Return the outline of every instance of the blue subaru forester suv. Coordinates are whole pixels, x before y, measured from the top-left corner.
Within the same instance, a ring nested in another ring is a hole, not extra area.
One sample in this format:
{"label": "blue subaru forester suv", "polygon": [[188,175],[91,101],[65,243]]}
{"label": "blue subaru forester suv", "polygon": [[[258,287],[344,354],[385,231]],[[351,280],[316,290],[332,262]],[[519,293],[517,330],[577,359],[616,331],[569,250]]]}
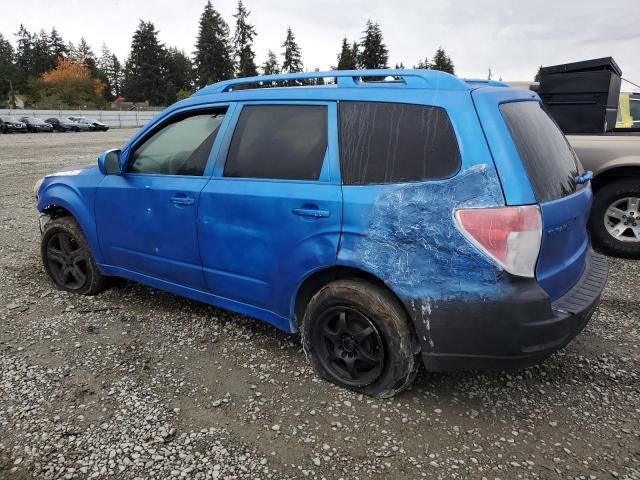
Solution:
{"label": "blue subaru forester suv", "polygon": [[106,286],[109,277],[122,277],[267,321],[285,332],[301,331],[304,351],[319,375],[332,382],[371,396],[389,397],[410,385],[421,362],[431,371],[530,366],[566,345],[590,319],[606,282],[607,261],[591,250],[586,226],[592,199],[589,172],[584,172],[570,145],[532,92],[512,89],[493,81],[465,81],[437,71],[376,70],[284,75],[232,80],[211,85],[167,109],[137,133],[122,149],[101,153],[97,166],[47,176],[35,185],[42,232],[42,260],[54,285],[69,292],[93,295]]}

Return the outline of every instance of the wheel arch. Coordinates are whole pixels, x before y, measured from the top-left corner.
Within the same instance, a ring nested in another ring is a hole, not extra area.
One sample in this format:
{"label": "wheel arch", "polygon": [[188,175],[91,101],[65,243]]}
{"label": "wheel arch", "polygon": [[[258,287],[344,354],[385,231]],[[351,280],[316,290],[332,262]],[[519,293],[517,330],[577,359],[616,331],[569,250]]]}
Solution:
{"label": "wheel arch", "polygon": [[619,179],[623,179],[631,177],[636,177],[640,180],[640,165],[626,165],[624,166],[619,166],[608,169],[599,173],[592,181],[592,187],[595,193],[600,188],[608,183]]}
{"label": "wheel arch", "polygon": [[60,184],[52,185],[45,189],[39,199],[37,208],[42,214],[50,216],[52,218],[58,218],[62,216],[70,216],[77,222],[90,247],[92,253],[97,264],[103,263],[97,235],[97,231],[94,218],[89,209],[77,191],[68,185]]}
{"label": "wheel arch", "polygon": [[293,307],[292,326],[294,331],[297,331],[306,310],[307,305],[311,299],[321,288],[330,283],[337,280],[349,278],[355,278],[364,280],[386,290],[397,300],[413,328],[413,320],[406,308],[405,304],[391,288],[382,280],[378,277],[367,271],[352,267],[339,265],[331,266],[314,272],[306,277],[300,284],[297,290],[294,298]]}

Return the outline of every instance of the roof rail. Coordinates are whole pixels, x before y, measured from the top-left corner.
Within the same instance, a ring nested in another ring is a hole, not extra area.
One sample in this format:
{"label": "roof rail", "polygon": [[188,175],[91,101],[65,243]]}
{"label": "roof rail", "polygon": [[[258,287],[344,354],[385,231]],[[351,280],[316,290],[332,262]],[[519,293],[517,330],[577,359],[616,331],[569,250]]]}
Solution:
{"label": "roof rail", "polygon": [[507,83],[490,79],[470,79],[464,78],[463,81],[470,85],[481,86],[504,87],[510,87]]}
{"label": "roof rail", "polygon": [[[464,90],[468,90],[469,86],[465,82],[454,76],[447,73],[433,70],[410,70],[388,69],[377,69],[375,70],[347,70],[283,74],[248,77],[228,80],[209,85],[199,90],[192,95],[196,96],[227,92],[244,85],[261,85],[285,82],[292,82],[323,78],[336,78],[337,88],[365,86],[398,85],[403,85],[408,88],[430,88]],[[375,81],[379,78],[393,77],[391,81]],[[373,78],[373,81],[362,81],[367,78]]]}

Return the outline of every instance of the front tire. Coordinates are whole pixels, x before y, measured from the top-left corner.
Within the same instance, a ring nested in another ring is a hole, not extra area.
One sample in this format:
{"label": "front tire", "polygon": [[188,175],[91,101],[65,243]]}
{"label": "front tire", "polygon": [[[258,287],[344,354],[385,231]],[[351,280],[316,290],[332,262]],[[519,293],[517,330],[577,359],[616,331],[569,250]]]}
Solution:
{"label": "front tire", "polygon": [[88,244],[79,226],[72,217],[62,217],[49,221],[45,226],[41,241],[41,255],[44,267],[50,279],[56,288],[69,292],[84,295],[95,295],[106,288],[106,279],[98,269]]}
{"label": "front tire", "polygon": [[595,192],[594,202],[590,219],[590,228],[594,245],[604,253],[613,256],[636,259],[640,258],[640,178],[627,178],[613,181],[604,185]]}
{"label": "front tire", "polygon": [[373,397],[384,398],[391,397],[408,387],[414,380],[419,366],[417,342],[407,315],[399,301],[388,290],[369,282],[358,279],[346,279],[333,282],[322,288],[309,302],[301,326],[302,340],[305,353],[311,364],[319,375],[330,382]]}

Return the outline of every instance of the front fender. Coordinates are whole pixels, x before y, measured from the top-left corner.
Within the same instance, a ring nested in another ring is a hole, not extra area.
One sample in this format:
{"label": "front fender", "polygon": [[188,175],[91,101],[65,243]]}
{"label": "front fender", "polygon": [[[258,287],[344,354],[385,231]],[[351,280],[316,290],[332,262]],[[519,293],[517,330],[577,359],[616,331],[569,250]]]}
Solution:
{"label": "front fender", "polygon": [[38,211],[42,213],[49,207],[55,206],[64,208],[72,215],[79,225],[90,247],[95,260],[98,264],[102,263],[102,256],[99,245],[95,221],[93,213],[94,199],[94,191],[82,191],[76,187],[65,183],[59,183],[55,183],[42,186],[37,205]]}

